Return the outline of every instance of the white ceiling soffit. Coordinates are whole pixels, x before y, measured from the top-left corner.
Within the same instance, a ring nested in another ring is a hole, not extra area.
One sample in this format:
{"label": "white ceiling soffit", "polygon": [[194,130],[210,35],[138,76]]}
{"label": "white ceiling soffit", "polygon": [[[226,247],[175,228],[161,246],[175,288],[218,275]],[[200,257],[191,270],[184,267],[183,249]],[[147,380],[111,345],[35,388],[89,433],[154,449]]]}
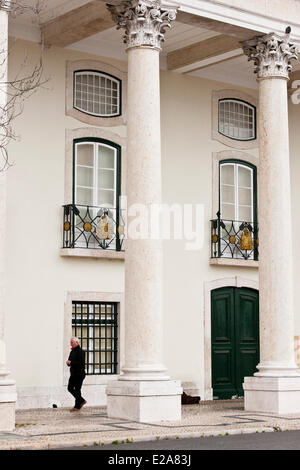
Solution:
{"label": "white ceiling soffit", "polygon": [[243,87],[257,89],[256,75],[254,73],[254,68],[253,63],[248,62],[247,56],[242,55],[241,56],[215,64],[188,73],[188,75],[204,78],[224,83],[232,84]]}
{"label": "white ceiling soffit", "polygon": [[[254,65],[252,61],[248,61],[248,59],[245,55],[241,55],[238,57],[234,58],[210,65],[186,74],[189,75],[208,79],[220,82],[232,84],[248,88],[257,89],[258,85],[256,79],[256,75],[254,72]],[[292,71],[300,70],[300,58],[297,61],[293,61],[293,66]]]}
{"label": "white ceiling soffit", "polygon": [[[128,60],[123,41],[124,32],[113,27],[68,46],[71,49],[103,56],[110,57],[121,60]],[[177,49],[177,48],[187,46],[205,39],[218,35],[217,33],[200,28],[176,22],[174,22],[171,29],[166,32],[166,40],[162,46],[162,62],[164,62],[164,58],[166,54]]]}

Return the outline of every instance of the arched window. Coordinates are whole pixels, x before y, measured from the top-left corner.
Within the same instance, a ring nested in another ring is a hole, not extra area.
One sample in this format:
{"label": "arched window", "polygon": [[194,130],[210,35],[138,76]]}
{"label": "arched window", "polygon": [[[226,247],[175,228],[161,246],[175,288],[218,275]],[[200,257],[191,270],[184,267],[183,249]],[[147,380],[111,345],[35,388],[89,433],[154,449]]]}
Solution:
{"label": "arched window", "polygon": [[113,76],[103,72],[90,70],[76,70],[74,74],[73,101],[74,108],[82,112],[92,115],[92,116],[108,118],[122,115],[121,114],[121,80]]}
{"label": "arched window", "polygon": [[241,100],[230,98],[226,98],[218,100],[218,132],[227,137],[236,140],[243,141],[256,140],[256,107],[249,103]]}
{"label": "arched window", "polygon": [[121,146],[107,140],[94,138],[81,138],[73,140],[73,204],[65,206],[64,218],[64,247],[79,248],[94,248],[111,249],[120,251],[122,247],[123,234],[122,230],[123,224],[119,209],[119,202],[121,179],[120,171],[121,165]]}
{"label": "arched window", "polygon": [[220,218],[225,219],[243,222],[252,222],[256,221],[256,207],[257,203],[256,188],[257,184],[256,179],[256,167],[253,165],[245,162],[234,160],[224,160],[220,162],[220,175],[219,179],[220,183],[219,202]]}
{"label": "arched window", "polygon": [[112,142],[90,138],[80,139],[74,141],[74,169],[73,192],[73,203],[80,205],[93,206],[109,208],[116,208],[118,204],[118,200],[120,191],[120,147]]}
{"label": "arched window", "polygon": [[219,249],[219,257],[257,259],[258,230],[257,223],[257,171],[255,166],[249,163],[239,160],[221,160],[219,167],[219,204],[218,221],[219,233],[218,237]]}

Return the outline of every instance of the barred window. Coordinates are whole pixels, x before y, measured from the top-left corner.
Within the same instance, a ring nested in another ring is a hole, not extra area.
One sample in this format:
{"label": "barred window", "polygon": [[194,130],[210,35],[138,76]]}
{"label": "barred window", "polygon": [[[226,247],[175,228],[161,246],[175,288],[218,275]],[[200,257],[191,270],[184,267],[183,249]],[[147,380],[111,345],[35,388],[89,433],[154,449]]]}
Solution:
{"label": "barred window", "polygon": [[121,81],[117,78],[102,72],[92,71],[76,71],[74,74],[74,107],[80,111],[96,116],[103,117],[110,117],[119,116],[121,113]]}
{"label": "barred window", "polygon": [[118,364],[117,359],[118,346],[117,313],[117,303],[113,302],[96,302],[72,301],[72,335],[79,338],[82,349],[86,352],[85,357],[86,364],[85,365],[87,375],[106,374],[117,374],[117,368]]}
{"label": "barred window", "polygon": [[221,99],[219,102],[219,107],[218,130],[221,134],[236,140],[252,140],[256,138],[256,108],[249,103],[234,99]]}

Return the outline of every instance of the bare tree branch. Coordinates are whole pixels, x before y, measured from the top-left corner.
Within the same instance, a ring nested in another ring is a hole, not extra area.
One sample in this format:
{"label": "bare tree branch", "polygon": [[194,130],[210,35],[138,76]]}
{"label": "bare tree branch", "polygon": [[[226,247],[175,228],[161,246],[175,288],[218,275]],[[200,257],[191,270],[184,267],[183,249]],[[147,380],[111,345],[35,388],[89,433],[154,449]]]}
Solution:
{"label": "bare tree branch", "polygon": [[43,9],[45,5],[45,0],[36,0],[34,4],[27,3],[21,0],[17,1],[18,0],[0,0],[0,9],[8,10],[9,11],[14,15],[22,14],[23,13],[27,11],[30,11],[36,15],[39,15]]}
{"label": "bare tree branch", "polygon": [[[9,52],[6,44],[0,46],[0,69],[3,73],[0,73],[0,94],[5,96],[0,105],[0,171],[7,169],[11,164],[9,160],[8,149],[8,144],[13,140],[17,139],[13,126],[15,119],[22,114],[25,101],[49,80],[43,78],[43,44],[40,45],[40,56],[38,61],[33,67],[29,65],[27,55],[24,59],[16,75],[11,79],[7,81],[7,69]],[[20,1],[10,0],[0,0],[0,10],[4,9],[16,15],[29,11],[34,14],[34,16],[38,21],[38,16],[42,10],[42,5],[45,0],[36,0],[33,5],[26,4]]]}

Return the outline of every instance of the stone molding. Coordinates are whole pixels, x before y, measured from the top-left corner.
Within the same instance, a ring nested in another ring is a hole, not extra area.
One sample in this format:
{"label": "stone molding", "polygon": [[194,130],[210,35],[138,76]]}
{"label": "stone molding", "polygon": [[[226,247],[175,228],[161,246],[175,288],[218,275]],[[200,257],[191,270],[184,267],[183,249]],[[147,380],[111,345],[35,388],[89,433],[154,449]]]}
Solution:
{"label": "stone molding", "polygon": [[259,282],[253,279],[246,279],[239,276],[217,279],[210,281],[204,283],[204,312],[203,319],[204,323],[203,327],[204,335],[204,400],[213,400],[212,377],[211,340],[211,291],[218,288],[225,287],[245,287],[257,290],[259,290]]}
{"label": "stone molding", "polygon": [[126,194],[126,181],[125,177],[126,169],[126,138],[120,136],[120,135],[105,129],[85,127],[74,129],[66,129],[65,136],[65,191],[64,204],[72,204],[73,167],[73,140],[81,138],[95,138],[108,140],[120,146],[121,148],[121,182],[122,194]]}
{"label": "stone molding", "polygon": [[62,248],[60,251],[60,256],[65,257],[70,257],[100,259],[121,260],[125,260],[125,251],[106,250],[102,249],[97,249],[75,248]]}
{"label": "stone molding", "polygon": [[[224,150],[226,151],[213,152],[212,155],[212,219],[216,218],[216,214],[219,209],[219,162],[223,160],[235,159],[243,161],[246,163],[250,163],[256,167],[257,171],[257,181],[259,181],[259,158],[256,156],[248,153],[235,150]],[[257,195],[259,195],[259,187],[257,187]],[[257,212],[259,209],[257,206]]]}
{"label": "stone molding", "polygon": [[256,73],[258,78],[272,78],[276,77],[289,79],[289,74],[292,69],[291,60],[298,58],[298,50],[296,45],[291,42],[289,34],[281,36],[275,33],[271,33],[263,36],[258,36],[248,41],[242,42],[243,51],[248,57],[248,61],[253,60],[255,66],[254,73]]}
{"label": "stone molding", "polygon": [[[70,349],[69,342],[72,335],[72,301],[82,301],[105,302],[118,302],[118,368],[120,371],[123,366],[124,362],[125,326],[124,301],[124,293],[120,292],[93,292],[74,291],[65,293],[64,316],[63,355],[63,385],[66,386],[69,378],[69,369],[66,365],[66,360],[69,354]],[[99,374],[97,375],[87,375],[84,381],[84,385],[106,385],[112,380],[117,379],[118,374],[108,375]]]}
{"label": "stone molding", "polygon": [[251,260],[240,259],[230,258],[210,258],[209,263],[210,265],[219,266],[232,266],[246,268],[258,268],[259,266],[259,261]]}
{"label": "stone molding", "polygon": [[174,21],[176,17],[176,8],[167,8],[162,6],[160,0],[122,0],[115,4],[107,4],[113,19],[117,25],[117,29],[125,29],[125,34],[123,37],[124,42],[127,46],[126,49],[137,47],[149,47],[161,51],[161,44],[164,40],[164,36],[166,29],[171,27],[171,21]]}
{"label": "stone molding", "polygon": [[[66,61],[66,100],[65,107],[66,105],[65,114],[77,120],[92,126],[110,127],[126,125],[126,111],[127,89],[127,73],[121,71],[117,68],[109,64],[100,61],[85,59],[86,60]],[[91,70],[111,75],[121,80],[121,88],[120,90],[122,102],[122,113],[120,116],[108,117],[95,116],[79,110],[74,107],[74,72],[79,70]]]}

